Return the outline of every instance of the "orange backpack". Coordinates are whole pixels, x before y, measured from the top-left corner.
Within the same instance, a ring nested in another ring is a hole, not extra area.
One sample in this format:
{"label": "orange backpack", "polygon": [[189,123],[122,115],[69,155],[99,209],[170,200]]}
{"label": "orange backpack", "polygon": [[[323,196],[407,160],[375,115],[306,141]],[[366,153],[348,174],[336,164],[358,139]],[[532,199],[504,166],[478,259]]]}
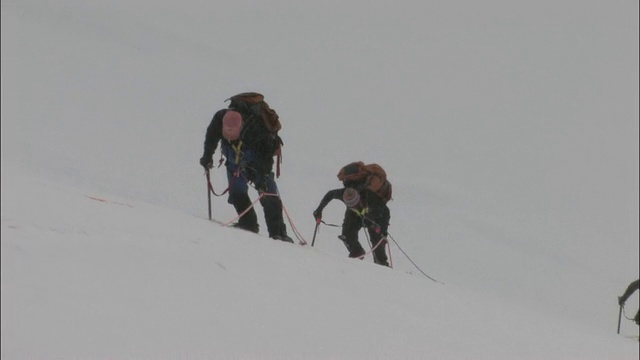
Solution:
{"label": "orange backpack", "polygon": [[229,108],[240,112],[249,117],[254,116],[262,119],[267,130],[276,135],[282,127],[281,123],[280,123],[278,114],[264,101],[264,96],[261,94],[253,92],[248,92],[235,95],[224,101],[230,101]]}
{"label": "orange backpack", "polygon": [[341,168],[337,176],[340,181],[347,186],[355,184],[361,185],[363,188],[371,191],[381,198],[386,203],[392,199],[392,185],[387,179],[386,173],[380,165],[374,163],[365,165],[362,161],[353,162]]}

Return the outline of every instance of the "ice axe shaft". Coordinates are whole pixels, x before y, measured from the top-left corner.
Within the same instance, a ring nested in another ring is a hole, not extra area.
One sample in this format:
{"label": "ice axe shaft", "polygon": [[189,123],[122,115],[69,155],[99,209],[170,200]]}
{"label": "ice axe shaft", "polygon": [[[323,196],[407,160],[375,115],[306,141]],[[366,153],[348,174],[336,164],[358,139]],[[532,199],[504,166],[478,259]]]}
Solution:
{"label": "ice axe shaft", "polygon": [[209,220],[212,220],[212,212],[211,195],[211,191],[210,174],[209,169],[206,169],[205,173],[206,173],[207,184],[208,204],[208,216]]}
{"label": "ice axe shaft", "polygon": [[317,233],[319,228],[320,222],[321,224],[321,220],[319,217],[316,221],[316,224],[312,241],[311,246],[313,247],[315,242]]}
{"label": "ice axe shaft", "polygon": [[619,314],[617,330],[617,334],[620,334],[621,320],[623,310],[623,306],[621,305],[620,304],[619,310]]}

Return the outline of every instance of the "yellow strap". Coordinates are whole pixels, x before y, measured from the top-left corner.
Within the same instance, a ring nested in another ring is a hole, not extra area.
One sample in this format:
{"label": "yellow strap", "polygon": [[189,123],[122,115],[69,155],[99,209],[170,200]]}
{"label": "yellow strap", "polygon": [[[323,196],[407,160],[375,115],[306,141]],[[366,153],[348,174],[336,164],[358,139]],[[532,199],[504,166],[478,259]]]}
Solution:
{"label": "yellow strap", "polygon": [[350,209],[358,215],[358,216],[363,217],[368,213],[368,207],[364,207],[362,210],[358,211],[357,209],[353,208]]}
{"label": "yellow strap", "polygon": [[231,144],[232,147],[236,155],[235,162],[237,164],[241,163],[240,162],[241,153],[242,141],[241,141],[236,145]]}

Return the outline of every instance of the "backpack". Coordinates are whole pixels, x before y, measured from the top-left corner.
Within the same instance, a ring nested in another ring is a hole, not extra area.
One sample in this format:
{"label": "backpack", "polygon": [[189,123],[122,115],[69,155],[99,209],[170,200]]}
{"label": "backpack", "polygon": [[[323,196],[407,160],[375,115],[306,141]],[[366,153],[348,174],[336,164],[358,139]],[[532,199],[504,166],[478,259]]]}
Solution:
{"label": "backpack", "polygon": [[254,117],[262,120],[267,130],[272,133],[277,135],[278,131],[282,128],[278,115],[264,100],[264,96],[261,94],[253,92],[248,92],[235,95],[224,101],[230,101],[229,108],[237,111],[250,118]]}
{"label": "backpack", "polygon": [[278,133],[282,126],[279,120],[278,114],[265,102],[262,94],[254,92],[245,92],[233,96],[224,101],[230,101],[228,108],[243,114],[245,124],[253,124],[258,123],[258,127],[270,134],[273,141],[272,148],[273,156],[277,156],[277,165],[276,176],[280,177],[280,164],[282,161],[282,154],[281,149],[283,142]]}
{"label": "backpack", "polygon": [[347,187],[356,186],[372,191],[386,203],[392,199],[392,185],[387,179],[386,173],[382,167],[377,164],[369,164],[365,165],[362,161],[353,162],[341,168],[337,176],[339,180],[343,182]]}

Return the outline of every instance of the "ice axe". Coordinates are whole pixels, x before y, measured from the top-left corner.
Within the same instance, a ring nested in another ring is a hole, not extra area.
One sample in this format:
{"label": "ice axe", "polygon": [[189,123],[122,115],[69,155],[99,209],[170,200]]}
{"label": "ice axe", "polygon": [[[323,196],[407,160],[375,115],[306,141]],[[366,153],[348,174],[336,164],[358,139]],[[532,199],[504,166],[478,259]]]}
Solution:
{"label": "ice axe", "polygon": [[621,319],[623,310],[623,305],[620,305],[619,308],[619,314],[617,330],[617,334],[620,334]]}
{"label": "ice axe", "polygon": [[209,169],[206,169],[205,171],[207,182],[208,205],[208,216],[209,220],[212,220],[212,214],[211,195],[211,191],[212,189],[210,179],[210,174]]}
{"label": "ice axe", "polygon": [[319,226],[321,222],[321,218],[317,218],[316,220],[316,224],[312,241],[311,245],[313,248],[315,241],[316,237],[319,227]]}

